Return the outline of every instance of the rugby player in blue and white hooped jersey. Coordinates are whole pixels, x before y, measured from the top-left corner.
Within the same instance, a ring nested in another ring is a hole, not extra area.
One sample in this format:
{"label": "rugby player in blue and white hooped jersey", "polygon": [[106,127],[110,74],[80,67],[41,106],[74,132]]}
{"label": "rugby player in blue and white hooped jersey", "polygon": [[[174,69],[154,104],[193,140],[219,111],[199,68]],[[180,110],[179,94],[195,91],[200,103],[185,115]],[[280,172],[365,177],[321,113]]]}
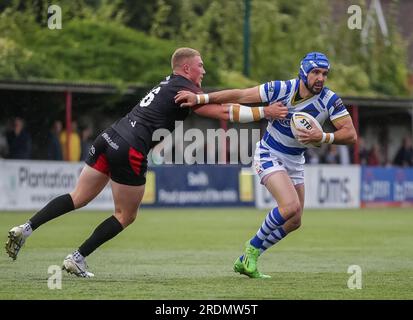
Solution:
{"label": "rugby player in blue and white hooped jersey", "polygon": [[[304,158],[305,144],[317,142],[340,144],[354,144],[357,138],[356,132],[350,116],[338,95],[324,86],[330,67],[330,63],[324,54],[317,52],[310,52],[302,59],[298,78],[286,81],[271,81],[256,87],[245,89],[225,90],[208,94],[197,95],[187,92],[180,92],[175,98],[177,103],[181,103],[182,107],[195,105],[201,103],[246,103],[267,102],[272,105],[278,104],[279,110],[278,115],[270,119],[265,134],[257,144],[254,160],[255,168],[262,182],[277,201],[278,206],[270,211],[254,237],[246,243],[244,254],[235,261],[234,271],[241,273],[253,278],[262,278],[269,277],[257,271],[257,260],[259,255],[285,237],[289,233],[299,228],[304,205]],[[293,136],[290,125],[290,120],[293,113],[298,111],[307,112],[318,120],[322,124],[329,118],[337,130],[333,133],[327,133],[323,132],[313,125],[310,131],[299,130],[298,139]],[[239,118],[244,117],[240,112]]]}

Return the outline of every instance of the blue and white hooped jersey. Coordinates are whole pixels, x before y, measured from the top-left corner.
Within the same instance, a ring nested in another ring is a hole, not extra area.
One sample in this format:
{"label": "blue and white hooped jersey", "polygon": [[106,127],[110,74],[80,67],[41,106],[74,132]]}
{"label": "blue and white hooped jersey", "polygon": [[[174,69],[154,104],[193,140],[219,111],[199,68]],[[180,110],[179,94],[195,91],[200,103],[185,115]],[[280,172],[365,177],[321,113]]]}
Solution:
{"label": "blue and white hooped jersey", "polygon": [[264,141],[267,146],[279,153],[292,156],[302,156],[306,148],[301,145],[293,136],[290,125],[290,120],[293,113],[299,111],[308,113],[318,120],[321,125],[329,118],[332,121],[336,120],[349,114],[338,95],[326,87],[318,94],[307,99],[301,100],[296,103],[293,102],[299,87],[299,78],[285,81],[273,81],[260,85],[259,89],[262,102],[269,102],[270,104],[276,102],[281,102],[287,107],[289,112],[286,118],[269,121],[266,131],[261,141]]}

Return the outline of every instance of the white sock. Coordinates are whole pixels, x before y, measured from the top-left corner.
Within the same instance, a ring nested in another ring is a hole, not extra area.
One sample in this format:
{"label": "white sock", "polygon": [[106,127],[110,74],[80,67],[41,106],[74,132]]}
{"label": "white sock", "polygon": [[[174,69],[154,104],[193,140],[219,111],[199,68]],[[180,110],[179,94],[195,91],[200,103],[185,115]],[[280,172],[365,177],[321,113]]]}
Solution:
{"label": "white sock", "polygon": [[83,256],[83,255],[80,254],[78,250],[74,251],[72,255],[76,262],[79,262],[85,259]]}
{"label": "white sock", "polygon": [[25,238],[26,236],[26,238],[31,235],[33,231],[31,226],[30,223],[27,222],[24,224],[20,226],[23,228],[23,234]]}

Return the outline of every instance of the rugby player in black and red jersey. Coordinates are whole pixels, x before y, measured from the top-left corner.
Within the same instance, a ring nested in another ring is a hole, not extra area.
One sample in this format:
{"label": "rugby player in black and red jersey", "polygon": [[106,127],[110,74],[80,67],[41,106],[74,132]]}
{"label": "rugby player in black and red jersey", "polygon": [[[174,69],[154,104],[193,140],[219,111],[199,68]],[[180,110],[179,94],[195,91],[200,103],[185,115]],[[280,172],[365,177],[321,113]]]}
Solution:
{"label": "rugby player in black and red jersey", "polygon": [[[190,48],[179,48],[174,53],[171,60],[172,74],[163,80],[156,86],[125,116],[117,121],[98,136],[91,147],[84,167],[73,191],[53,199],[24,224],[12,228],[9,232],[6,250],[9,256],[15,260],[21,248],[32,232],[45,223],[73,210],[83,207],[96,197],[110,181],[115,209],[114,214],[102,222],[79,248],[65,258],[63,262],[63,269],[80,277],[94,277],[93,273],[88,270],[85,258],[105,242],[113,238],[135,220],[145,189],[147,165],[147,153],[160,141],[153,141],[152,136],[157,129],[167,129],[172,133],[176,121],[184,120],[189,114],[189,108],[181,108],[174,99],[178,92],[184,90],[196,93],[202,99],[208,95],[202,95],[201,84],[205,71],[200,52]],[[255,107],[251,108],[237,104],[225,105],[218,104],[212,105],[203,99],[204,105],[191,109],[198,114],[213,118],[241,122],[257,121],[263,118],[273,118],[287,112],[278,103],[267,107]]]}

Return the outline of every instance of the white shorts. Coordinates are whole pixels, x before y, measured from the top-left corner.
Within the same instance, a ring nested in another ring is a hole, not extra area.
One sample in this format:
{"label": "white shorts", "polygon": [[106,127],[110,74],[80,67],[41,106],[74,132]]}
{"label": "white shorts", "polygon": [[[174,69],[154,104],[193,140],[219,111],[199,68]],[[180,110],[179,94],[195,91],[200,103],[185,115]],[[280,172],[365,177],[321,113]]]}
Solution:
{"label": "white shorts", "polygon": [[294,185],[303,184],[304,182],[304,156],[302,155],[297,156],[297,155],[292,156],[284,154],[273,149],[269,147],[263,141],[259,141],[256,148],[254,158],[254,167],[256,172],[260,178],[261,184],[265,184],[269,176],[273,173],[279,171],[285,171],[291,179]]}

